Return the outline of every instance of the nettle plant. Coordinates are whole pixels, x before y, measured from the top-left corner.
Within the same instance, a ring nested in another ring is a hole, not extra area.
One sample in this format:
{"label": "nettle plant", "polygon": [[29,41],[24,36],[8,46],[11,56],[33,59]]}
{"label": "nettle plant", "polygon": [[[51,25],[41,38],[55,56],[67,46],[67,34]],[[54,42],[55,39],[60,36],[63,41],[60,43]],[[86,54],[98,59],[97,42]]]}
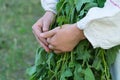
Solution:
{"label": "nettle plant", "polygon": [[[35,63],[32,67],[27,70],[27,72],[30,76],[30,80],[111,80],[110,67],[113,63],[115,60],[117,52],[120,47],[118,46],[115,47],[108,50],[100,49],[102,48],[93,49],[93,48],[90,43],[86,40],[82,40],[84,41],[80,41],[80,43],[75,47],[73,51],[64,53],[60,55],[58,55],[52,52],[48,54],[43,48],[39,48],[36,53],[35,59]],[[59,0],[59,2],[57,5],[57,12],[56,19],[55,23],[51,26],[51,29],[55,28],[56,26],[60,26],[64,24],[71,24],[76,22],[81,19],[85,16],[89,9],[96,6],[103,7],[104,5],[105,0]]]}

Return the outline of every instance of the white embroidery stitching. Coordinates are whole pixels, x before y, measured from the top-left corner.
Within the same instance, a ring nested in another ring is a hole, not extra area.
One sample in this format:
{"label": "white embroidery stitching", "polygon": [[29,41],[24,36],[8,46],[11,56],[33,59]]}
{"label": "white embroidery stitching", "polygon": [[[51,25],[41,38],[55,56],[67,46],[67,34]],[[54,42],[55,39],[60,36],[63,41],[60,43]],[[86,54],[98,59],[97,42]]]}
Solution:
{"label": "white embroidery stitching", "polygon": [[[120,9],[120,4],[119,6],[120,2],[120,1],[113,2],[115,1],[110,0],[111,3]],[[119,2],[118,4],[116,3]]]}

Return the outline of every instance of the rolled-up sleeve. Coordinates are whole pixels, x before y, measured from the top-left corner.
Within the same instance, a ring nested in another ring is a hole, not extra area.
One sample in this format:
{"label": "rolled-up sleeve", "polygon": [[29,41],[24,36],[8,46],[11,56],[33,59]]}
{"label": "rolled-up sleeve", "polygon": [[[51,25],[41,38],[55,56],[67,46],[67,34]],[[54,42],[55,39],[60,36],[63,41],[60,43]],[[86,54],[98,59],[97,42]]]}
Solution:
{"label": "rolled-up sleeve", "polygon": [[56,10],[56,5],[59,0],[41,0],[42,8],[43,6],[44,10],[49,11],[51,11],[56,14],[57,13]]}
{"label": "rolled-up sleeve", "polygon": [[99,47],[104,48],[102,49],[107,49],[113,47],[117,45],[120,45],[120,23],[119,25],[120,21],[120,9],[112,4],[109,0],[104,4],[106,5],[102,8],[95,7],[89,10],[88,14],[81,20],[78,22],[77,23],[78,28],[82,29],[84,33],[84,34],[86,37],[90,42],[93,46],[94,48]]}

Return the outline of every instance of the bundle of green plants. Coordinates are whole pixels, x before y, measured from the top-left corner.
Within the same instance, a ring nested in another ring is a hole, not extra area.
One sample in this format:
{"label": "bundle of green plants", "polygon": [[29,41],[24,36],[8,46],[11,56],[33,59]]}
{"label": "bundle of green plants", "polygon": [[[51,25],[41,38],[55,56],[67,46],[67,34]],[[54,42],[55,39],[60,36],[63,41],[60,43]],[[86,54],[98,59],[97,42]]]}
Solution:
{"label": "bundle of green plants", "polygon": [[[73,51],[69,52],[62,53],[61,55],[58,55],[53,52],[48,53],[42,48],[38,48],[36,52],[35,60],[35,64],[30,68],[27,71],[27,72],[30,76],[30,80],[111,80],[110,67],[114,62],[116,57],[117,52],[120,47],[118,46],[114,47],[110,49],[106,50],[99,48],[94,49],[89,42],[90,41],[84,40],[83,41],[79,41],[81,42],[75,47]],[[57,11],[56,20],[52,26],[51,25],[51,29],[55,28],[56,26],[60,26],[64,24],[71,24],[76,22],[83,18],[89,10],[90,8],[98,6],[99,7],[103,7],[105,2],[105,0],[59,0],[58,4],[57,5]]]}

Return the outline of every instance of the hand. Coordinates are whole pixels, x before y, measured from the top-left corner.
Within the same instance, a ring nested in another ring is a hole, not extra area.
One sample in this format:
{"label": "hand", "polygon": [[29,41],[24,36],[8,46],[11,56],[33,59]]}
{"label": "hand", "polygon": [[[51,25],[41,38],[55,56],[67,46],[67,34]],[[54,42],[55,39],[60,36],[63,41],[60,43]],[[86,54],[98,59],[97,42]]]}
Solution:
{"label": "hand", "polygon": [[55,16],[55,14],[51,12],[46,12],[42,18],[41,18],[32,26],[33,32],[37,40],[42,47],[48,52],[49,52],[48,44],[46,39],[40,36],[40,34],[49,30],[49,27],[54,20]]}
{"label": "hand", "polygon": [[49,48],[51,49],[56,53],[68,52],[73,50],[74,48],[79,42],[80,41],[84,39],[85,39],[84,35],[82,30],[81,30],[76,27],[78,25],[74,24],[65,24],[67,25],[63,25],[62,28],[58,27],[52,30],[41,34],[41,37],[46,38],[47,38],[47,42],[49,43]]}

